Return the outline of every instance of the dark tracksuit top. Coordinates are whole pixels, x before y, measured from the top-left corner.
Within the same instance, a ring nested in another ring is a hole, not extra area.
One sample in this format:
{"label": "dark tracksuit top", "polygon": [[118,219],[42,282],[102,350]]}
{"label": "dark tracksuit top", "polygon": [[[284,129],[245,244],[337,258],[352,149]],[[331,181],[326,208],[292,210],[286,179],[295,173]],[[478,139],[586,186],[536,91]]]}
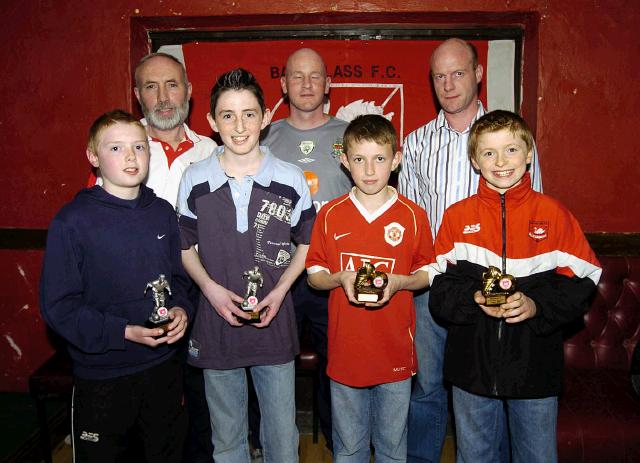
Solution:
{"label": "dark tracksuit top", "polygon": [[173,355],[178,346],[162,344],[154,348],[124,339],[125,325],[144,325],[154,307],[152,291],[144,293],[147,283],[164,274],[170,284],[172,295],[167,295],[167,308],[181,306],[191,317],[193,310],[186,295],[190,282],[182,266],[180,238],[176,215],[169,203],[156,197],[152,190],[142,185],[139,196],[136,200],[124,200],[111,195],[98,186],[80,191],[72,202],[63,207],[50,224],[41,280],[40,299],[42,316],[48,325],[68,342],[76,376],[86,379],[107,379],[133,374],[159,364]]}

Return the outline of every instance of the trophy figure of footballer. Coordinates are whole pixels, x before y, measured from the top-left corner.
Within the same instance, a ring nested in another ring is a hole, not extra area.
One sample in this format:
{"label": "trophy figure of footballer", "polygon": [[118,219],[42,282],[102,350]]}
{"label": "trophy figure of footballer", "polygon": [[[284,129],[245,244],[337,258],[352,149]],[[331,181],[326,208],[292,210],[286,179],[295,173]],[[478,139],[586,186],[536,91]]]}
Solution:
{"label": "trophy figure of footballer", "polygon": [[251,269],[243,272],[243,279],[247,279],[247,286],[243,301],[240,306],[243,311],[251,316],[249,320],[237,318],[240,321],[246,323],[256,323],[260,321],[260,313],[254,310],[258,304],[259,300],[257,296],[258,291],[263,285],[263,277],[257,265]]}
{"label": "trophy figure of footballer", "polygon": [[171,288],[164,274],[160,274],[158,279],[148,282],[144,291],[145,296],[149,289],[152,289],[154,304],[154,308],[149,318],[145,323],[146,328],[161,328],[166,333],[171,320],[166,305],[166,299],[165,290],[171,296]]}

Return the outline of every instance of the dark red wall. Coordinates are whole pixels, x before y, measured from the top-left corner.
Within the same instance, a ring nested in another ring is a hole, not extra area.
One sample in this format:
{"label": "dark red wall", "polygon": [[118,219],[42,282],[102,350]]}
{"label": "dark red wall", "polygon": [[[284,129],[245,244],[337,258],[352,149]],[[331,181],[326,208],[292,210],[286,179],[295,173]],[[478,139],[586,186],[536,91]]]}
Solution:
{"label": "dark red wall", "polygon": [[[433,0],[307,1],[167,0],[160,2],[117,0],[72,1],[68,2],[5,0],[0,30],[2,78],[0,123],[2,168],[0,177],[5,193],[0,205],[0,228],[45,228],[57,209],[85,184],[88,165],[84,158],[86,128],[100,112],[116,107],[132,109],[130,64],[144,52],[144,26],[164,28],[192,24],[220,27],[293,26],[322,23],[418,22],[424,25],[476,25],[518,23],[526,26],[524,115],[536,127],[546,192],[560,199],[575,213],[586,231],[632,232],[640,230],[640,194],[637,163],[640,147],[637,125],[640,120],[640,86],[637,82],[640,51],[640,4],[636,2],[603,1],[468,1]],[[3,270],[0,279],[0,390],[24,390],[29,373],[52,352],[37,308],[37,290],[41,251],[0,251]]]}

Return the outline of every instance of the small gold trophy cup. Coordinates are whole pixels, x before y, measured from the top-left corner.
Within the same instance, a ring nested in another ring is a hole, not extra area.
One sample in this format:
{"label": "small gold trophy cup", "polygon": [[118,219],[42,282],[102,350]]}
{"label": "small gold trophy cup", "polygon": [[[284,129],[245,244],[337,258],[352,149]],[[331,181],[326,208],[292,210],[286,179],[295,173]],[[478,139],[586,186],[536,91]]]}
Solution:
{"label": "small gold trophy cup", "polygon": [[384,290],[388,283],[388,276],[383,272],[377,271],[371,263],[366,262],[362,267],[358,269],[354,286],[356,299],[360,302],[378,302],[383,296]]}
{"label": "small gold trophy cup", "polygon": [[168,327],[171,321],[168,310],[166,307],[166,299],[165,290],[171,295],[172,295],[170,286],[164,274],[160,274],[157,280],[151,281],[147,283],[144,293],[146,295],[148,289],[152,289],[154,304],[154,309],[149,318],[145,323],[145,327],[150,328],[161,328],[165,334],[168,330]]}
{"label": "small gold trophy cup", "polygon": [[251,318],[249,319],[238,318],[239,322],[251,324],[258,323],[260,320],[260,313],[254,310],[259,302],[257,295],[258,289],[263,287],[263,277],[257,265],[254,268],[243,272],[243,279],[247,279],[247,287],[243,301],[240,305],[240,307],[245,313],[249,314]]}
{"label": "small gold trophy cup", "polygon": [[516,279],[511,275],[502,272],[496,267],[490,266],[487,271],[483,273],[483,286],[482,293],[486,299],[485,306],[497,306],[506,303],[507,298],[516,291]]}

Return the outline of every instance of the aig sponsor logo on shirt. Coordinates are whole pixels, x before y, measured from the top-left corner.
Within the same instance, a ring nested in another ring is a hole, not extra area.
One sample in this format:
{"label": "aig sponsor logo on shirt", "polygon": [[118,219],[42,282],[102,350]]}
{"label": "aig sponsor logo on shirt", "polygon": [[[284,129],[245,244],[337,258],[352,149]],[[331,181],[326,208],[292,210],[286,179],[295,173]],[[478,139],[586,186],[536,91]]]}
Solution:
{"label": "aig sponsor logo on shirt", "polygon": [[388,273],[393,273],[395,262],[394,258],[366,255],[355,253],[340,253],[340,267],[342,271],[356,271],[366,263],[370,263],[374,266],[376,270]]}

